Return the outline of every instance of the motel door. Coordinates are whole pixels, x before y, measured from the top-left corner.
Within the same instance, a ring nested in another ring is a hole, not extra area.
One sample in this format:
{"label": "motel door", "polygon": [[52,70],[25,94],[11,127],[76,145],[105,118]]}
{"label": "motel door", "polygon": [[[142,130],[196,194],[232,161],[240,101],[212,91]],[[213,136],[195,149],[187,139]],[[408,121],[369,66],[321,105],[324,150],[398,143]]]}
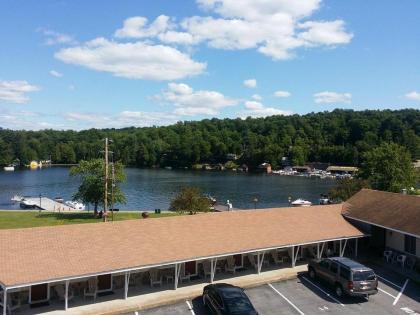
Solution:
{"label": "motel door", "polygon": [[35,285],[31,286],[31,290],[30,301],[31,304],[36,303],[47,301],[49,298],[49,289],[48,284],[38,284],[40,285]]}
{"label": "motel door", "polygon": [[107,274],[105,275],[101,275],[97,277],[98,281],[98,291],[108,291],[112,290],[112,278],[111,274]]}
{"label": "motel door", "polygon": [[197,265],[195,261],[185,262],[185,273],[188,274],[193,275],[197,275]]}
{"label": "motel door", "polygon": [[370,246],[371,247],[379,253],[382,253],[385,248],[386,244],[386,230],[383,228],[371,225],[371,229]]}
{"label": "motel door", "polygon": [[235,266],[242,267],[243,267],[242,255],[240,254],[235,255],[233,256],[235,261]]}

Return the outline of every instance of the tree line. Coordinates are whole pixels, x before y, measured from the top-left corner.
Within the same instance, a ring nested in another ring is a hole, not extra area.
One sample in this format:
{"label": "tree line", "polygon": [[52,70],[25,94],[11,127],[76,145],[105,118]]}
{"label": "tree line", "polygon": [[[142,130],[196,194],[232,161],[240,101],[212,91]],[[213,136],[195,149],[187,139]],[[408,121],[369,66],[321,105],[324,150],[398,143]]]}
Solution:
{"label": "tree line", "polygon": [[103,138],[108,137],[113,139],[112,149],[115,159],[128,166],[143,167],[189,167],[198,163],[226,163],[228,154],[234,154],[239,158],[237,163],[246,164],[251,168],[265,162],[271,163],[275,168],[281,166],[283,157],[288,157],[293,165],[300,165],[310,162],[325,162],[340,165],[361,165],[365,154],[373,148],[385,143],[397,143],[407,150],[412,160],[420,158],[420,111],[414,109],[394,110],[372,110],[358,111],[337,109],[330,112],[309,113],[304,115],[274,116],[263,118],[231,119],[207,119],[199,121],[183,121],[170,126],[114,129],[92,129],[80,131],[65,131],[51,130],[31,131],[0,129],[0,164],[5,165],[15,161],[26,164],[33,160],[43,160],[50,159],[55,163],[70,164],[101,157],[103,148]]}

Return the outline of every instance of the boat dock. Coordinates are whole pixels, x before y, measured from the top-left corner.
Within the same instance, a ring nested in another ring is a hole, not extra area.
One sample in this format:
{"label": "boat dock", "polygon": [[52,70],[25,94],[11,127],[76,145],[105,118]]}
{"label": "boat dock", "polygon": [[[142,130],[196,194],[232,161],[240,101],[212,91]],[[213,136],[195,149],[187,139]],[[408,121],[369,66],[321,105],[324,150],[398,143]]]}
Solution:
{"label": "boat dock", "polygon": [[23,207],[30,208],[34,208],[51,212],[71,212],[80,211],[70,206],[47,197],[41,197],[23,197],[20,203]]}

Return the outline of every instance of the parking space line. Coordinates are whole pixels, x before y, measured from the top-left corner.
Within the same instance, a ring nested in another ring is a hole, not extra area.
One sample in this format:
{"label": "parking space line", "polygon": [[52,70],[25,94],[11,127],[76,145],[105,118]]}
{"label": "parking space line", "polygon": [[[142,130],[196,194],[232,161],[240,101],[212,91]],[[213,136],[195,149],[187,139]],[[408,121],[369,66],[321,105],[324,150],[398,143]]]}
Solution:
{"label": "parking space line", "polygon": [[394,307],[398,302],[398,301],[404,291],[409,280],[410,279],[406,279],[406,280],[403,286],[395,299],[393,305]]}
{"label": "parking space line", "polygon": [[378,290],[386,294],[394,299],[396,299],[396,296],[393,295],[382,289],[378,287]]}
{"label": "parking space line", "polygon": [[135,311],[135,315],[138,315],[138,313],[139,312]]}
{"label": "parking space line", "polygon": [[306,315],[295,305],[286,297],[280,292],[271,284],[268,284],[268,286],[272,289],[285,300],[300,314],[302,315]]}
{"label": "parking space line", "polygon": [[399,285],[398,285],[391,281],[381,276],[377,275],[377,277],[388,283],[389,283],[394,286],[400,289],[403,288]]}
{"label": "parking space line", "polygon": [[343,304],[338,300],[330,294],[329,293],[325,291],[321,288],[305,277],[303,275],[302,278],[303,279],[309,283],[313,286],[315,287],[327,296],[339,304],[344,307],[345,305]]}
{"label": "parking space line", "polygon": [[191,304],[187,299],[186,302],[186,303],[189,309],[192,314],[193,315],[195,315],[195,313]]}

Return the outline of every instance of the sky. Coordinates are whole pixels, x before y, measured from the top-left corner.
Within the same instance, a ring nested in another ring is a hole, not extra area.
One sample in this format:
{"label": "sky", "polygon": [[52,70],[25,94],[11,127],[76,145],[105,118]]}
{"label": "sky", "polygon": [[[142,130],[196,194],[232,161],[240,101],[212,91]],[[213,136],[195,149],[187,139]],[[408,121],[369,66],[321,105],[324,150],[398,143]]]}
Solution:
{"label": "sky", "polygon": [[53,129],[120,128],[131,126],[167,125],[183,120],[198,120],[208,118],[239,118],[309,113],[344,108],[353,110],[420,108],[420,1],[362,0],[345,1],[313,0],[121,0],[117,1],[49,0],[38,1],[0,0],[0,127],[26,130]]}

